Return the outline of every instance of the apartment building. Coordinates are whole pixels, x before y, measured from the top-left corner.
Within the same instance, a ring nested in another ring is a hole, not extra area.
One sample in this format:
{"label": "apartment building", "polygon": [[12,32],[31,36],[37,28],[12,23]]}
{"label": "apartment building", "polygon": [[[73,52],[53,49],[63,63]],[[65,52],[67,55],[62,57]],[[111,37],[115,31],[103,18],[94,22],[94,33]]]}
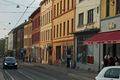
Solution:
{"label": "apartment building", "polygon": [[98,56],[99,56],[99,45],[90,44],[86,43],[85,45],[85,43],[83,44],[84,41],[98,33],[100,30],[100,0],[76,0],[76,17],[75,34],[74,32],[75,36],[75,50],[76,66],[79,68],[85,69],[87,70],[89,69],[93,70],[98,71],[100,66],[100,60]]}
{"label": "apartment building", "polygon": [[32,21],[32,61],[35,62],[40,62],[40,44],[39,46],[40,38],[40,7],[38,8],[32,13],[30,17]]}
{"label": "apartment building", "polygon": [[[70,61],[74,61],[75,60],[74,55],[75,57],[74,52],[75,48],[74,47],[74,36],[73,34],[69,34],[75,31],[75,12],[76,4],[76,0],[51,0],[53,1],[52,8],[52,14],[53,12],[52,21],[52,37],[53,41],[52,39],[53,45],[53,58],[52,63],[55,64],[64,64],[66,67],[67,61],[69,62],[67,63],[70,63]],[[69,60],[68,60],[67,59],[69,55]],[[68,66],[69,68],[69,65]]]}
{"label": "apartment building", "polygon": [[26,51],[25,57],[25,61],[30,62],[32,57],[32,21],[30,19],[29,21],[25,23],[24,28],[24,48]]}
{"label": "apartment building", "polygon": [[42,63],[45,64],[49,64],[47,63],[51,64],[52,62],[52,0],[43,0],[40,4],[41,8],[40,17],[40,23],[41,21],[40,26],[40,50],[42,57],[41,55],[42,59]]}

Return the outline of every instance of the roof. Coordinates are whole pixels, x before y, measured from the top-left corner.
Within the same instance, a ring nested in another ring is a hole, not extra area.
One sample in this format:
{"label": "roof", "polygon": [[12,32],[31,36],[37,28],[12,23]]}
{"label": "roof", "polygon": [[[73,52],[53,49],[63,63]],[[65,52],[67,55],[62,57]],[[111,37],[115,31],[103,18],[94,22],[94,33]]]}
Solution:
{"label": "roof", "polygon": [[13,32],[14,32],[20,29],[24,29],[24,26],[26,22],[25,22],[21,24],[15,28],[14,28]]}
{"label": "roof", "polygon": [[42,0],[40,4],[41,5],[45,3],[45,1],[48,1],[46,0]]}
{"label": "roof", "polygon": [[38,7],[31,15],[29,18],[33,18],[34,16],[40,12],[40,7]]}

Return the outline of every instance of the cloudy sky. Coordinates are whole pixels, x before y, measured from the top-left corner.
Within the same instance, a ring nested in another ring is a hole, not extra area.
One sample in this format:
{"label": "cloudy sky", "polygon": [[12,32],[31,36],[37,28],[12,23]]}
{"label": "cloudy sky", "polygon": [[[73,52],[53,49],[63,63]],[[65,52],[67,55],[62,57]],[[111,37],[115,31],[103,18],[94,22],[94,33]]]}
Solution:
{"label": "cloudy sky", "polygon": [[[4,38],[6,35],[7,37],[7,35],[9,31],[25,21],[25,20],[29,19],[28,18],[34,11],[35,10],[38,8],[41,1],[42,0],[35,0],[35,2],[29,7],[24,15],[21,19],[20,18],[24,11],[25,11],[26,7],[30,5],[34,0],[0,0],[0,38]],[[19,22],[19,18],[21,20]]]}

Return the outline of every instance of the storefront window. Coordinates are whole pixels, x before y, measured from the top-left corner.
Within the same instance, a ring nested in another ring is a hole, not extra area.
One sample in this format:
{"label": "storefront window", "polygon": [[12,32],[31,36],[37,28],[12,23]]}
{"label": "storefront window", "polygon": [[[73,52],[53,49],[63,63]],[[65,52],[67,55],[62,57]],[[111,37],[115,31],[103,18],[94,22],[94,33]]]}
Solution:
{"label": "storefront window", "polygon": [[63,60],[66,60],[67,48],[67,46],[63,46]]}
{"label": "storefront window", "polygon": [[82,43],[84,38],[82,37],[80,38],[78,38],[77,43],[77,62],[82,62],[80,63],[86,64],[87,60],[87,45],[83,45]]}
{"label": "storefront window", "polygon": [[42,49],[42,60],[44,60],[44,49]]}
{"label": "storefront window", "polygon": [[93,56],[94,46],[95,45],[88,45],[88,55],[86,56]]}

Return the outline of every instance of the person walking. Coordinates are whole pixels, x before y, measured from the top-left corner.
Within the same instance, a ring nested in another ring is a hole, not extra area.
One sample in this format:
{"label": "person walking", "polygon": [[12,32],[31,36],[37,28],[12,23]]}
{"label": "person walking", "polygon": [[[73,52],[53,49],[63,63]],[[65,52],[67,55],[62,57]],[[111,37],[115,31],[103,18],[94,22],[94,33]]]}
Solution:
{"label": "person walking", "polygon": [[115,66],[119,66],[119,60],[117,56],[114,57],[114,62]]}

